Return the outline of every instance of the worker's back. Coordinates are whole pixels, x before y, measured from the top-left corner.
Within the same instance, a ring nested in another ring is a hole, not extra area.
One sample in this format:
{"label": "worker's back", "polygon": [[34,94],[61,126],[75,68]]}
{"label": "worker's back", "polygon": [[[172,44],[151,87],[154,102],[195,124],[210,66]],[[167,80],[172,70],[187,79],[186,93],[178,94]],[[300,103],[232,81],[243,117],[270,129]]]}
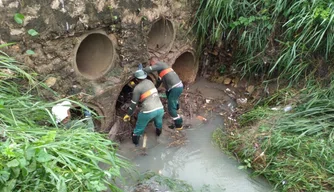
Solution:
{"label": "worker's back", "polygon": [[133,95],[134,93],[133,98],[140,98],[137,100],[141,103],[140,107],[141,107],[140,111],[145,113],[146,112],[150,112],[159,109],[163,108],[163,106],[159,97],[157,89],[156,90],[155,86],[152,81],[146,79],[142,81],[134,88]]}
{"label": "worker's back", "polygon": [[[157,71],[159,75],[160,79],[161,78],[165,88],[168,90],[172,89],[175,86],[182,83],[178,75],[175,71],[173,71],[170,66],[166,63],[159,61],[157,63],[152,66],[146,67],[144,70],[144,71],[149,73],[155,71]],[[172,70],[168,70],[169,69],[170,69]]]}

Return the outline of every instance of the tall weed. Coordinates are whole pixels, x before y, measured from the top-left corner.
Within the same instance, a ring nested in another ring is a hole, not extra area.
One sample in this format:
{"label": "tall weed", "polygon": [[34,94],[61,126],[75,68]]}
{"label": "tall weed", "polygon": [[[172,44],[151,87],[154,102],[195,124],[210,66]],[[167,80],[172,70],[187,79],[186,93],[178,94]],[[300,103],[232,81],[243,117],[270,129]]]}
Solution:
{"label": "tall weed", "polygon": [[[120,171],[123,169],[127,170],[131,167],[130,163],[116,153],[116,144],[106,138],[106,136],[95,132],[89,132],[83,127],[79,129],[58,129],[49,110],[56,102],[46,102],[41,98],[31,93],[32,89],[36,88],[39,84],[33,76],[21,69],[20,64],[1,51],[0,62],[0,191],[6,192],[13,191],[103,191],[109,188],[113,191],[120,191],[113,181],[122,179]],[[108,168],[102,169],[100,164],[105,164]]]}
{"label": "tall weed", "polygon": [[291,1],[283,0],[265,0],[267,1],[257,0],[253,1],[247,0],[240,1],[232,0],[201,0],[200,5],[197,11],[194,28],[199,40],[199,49],[207,42],[216,43],[223,42],[229,44],[237,45],[234,49],[235,64],[241,71],[243,75],[263,74],[268,77],[278,76],[282,78],[286,78],[291,82],[295,82],[300,80],[309,75],[310,71],[315,67],[312,59],[320,55],[326,64],[333,59],[334,29],[334,4],[332,1],[324,0],[304,1],[306,0]]}

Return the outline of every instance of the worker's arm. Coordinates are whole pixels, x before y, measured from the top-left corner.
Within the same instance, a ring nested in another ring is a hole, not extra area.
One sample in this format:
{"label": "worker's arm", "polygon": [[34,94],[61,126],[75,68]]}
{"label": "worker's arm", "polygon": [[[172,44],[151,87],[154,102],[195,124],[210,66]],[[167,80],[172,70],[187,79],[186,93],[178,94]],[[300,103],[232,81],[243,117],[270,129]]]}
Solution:
{"label": "worker's arm", "polygon": [[138,89],[137,88],[139,87],[135,87],[135,89],[134,89],[132,98],[130,107],[128,109],[127,115],[131,116],[131,114],[132,116],[136,108],[137,104],[139,101],[140,95],[141,95]]}
{"label": "worker's arm", "polygon": [[152,66],[148,66],[143,69],[146,73],[149,73],[162,70],[164,69],[164,66],[160,65],[158,63]]}
{"label": "worker's arm", "polygon": [[156,81],[155,87],[158,89],[160,86],[162,82],[162,81],[159,77]]}

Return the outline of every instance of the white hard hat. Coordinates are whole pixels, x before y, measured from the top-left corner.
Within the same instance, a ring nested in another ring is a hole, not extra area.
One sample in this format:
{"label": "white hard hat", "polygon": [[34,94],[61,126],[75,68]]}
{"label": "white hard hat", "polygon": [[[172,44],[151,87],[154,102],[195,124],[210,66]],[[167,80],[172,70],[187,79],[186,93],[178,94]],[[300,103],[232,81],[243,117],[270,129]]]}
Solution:
{"label": "white hard hat", "polygon": [[68,101],[63,101],[62,103],[58,103],[58,104],[52,107],[52,113],[56,118],[56,122],[59,123],[63,121],[68,115],[67,111],[70,109],[71,105],[72,104]]}

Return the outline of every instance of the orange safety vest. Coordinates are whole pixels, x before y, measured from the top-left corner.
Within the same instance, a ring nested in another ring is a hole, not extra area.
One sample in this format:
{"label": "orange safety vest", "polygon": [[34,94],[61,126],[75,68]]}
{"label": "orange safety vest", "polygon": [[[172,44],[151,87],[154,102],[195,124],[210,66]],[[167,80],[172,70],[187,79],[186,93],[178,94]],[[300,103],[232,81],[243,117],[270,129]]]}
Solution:
{"label": "orange safety vest", "polygon": [[159,74],[160,79],[161,79],[167,74],[170,72],[175,71],[171,68],[169,68],[162,70]]}
{"label": "orange safety vest", "polygon": [[147,91],[142,94],[141,93],[140,100],[141,102],[145,100],[146,98],[155,93],[157,93],[157,89],[155,88],[153,88]]}

